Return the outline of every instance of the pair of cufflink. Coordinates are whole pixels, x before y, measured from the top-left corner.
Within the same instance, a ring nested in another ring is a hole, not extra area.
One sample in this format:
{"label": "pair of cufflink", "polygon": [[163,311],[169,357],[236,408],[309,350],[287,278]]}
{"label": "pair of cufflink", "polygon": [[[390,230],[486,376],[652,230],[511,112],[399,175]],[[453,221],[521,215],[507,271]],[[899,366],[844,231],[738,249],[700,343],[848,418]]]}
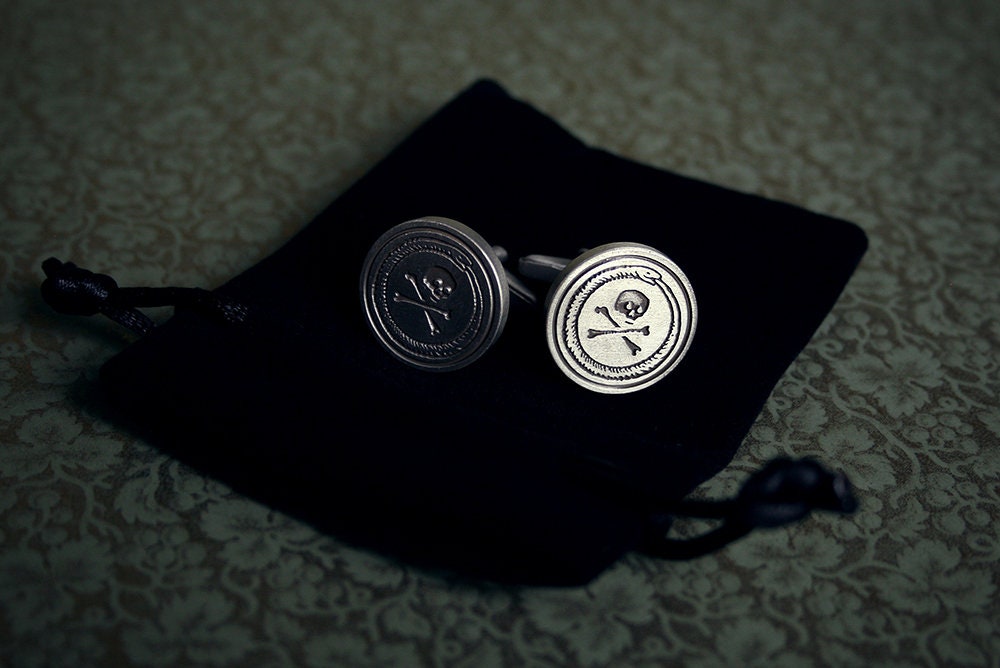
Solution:
{"label": "pair of cufflink", "polygon": [[[697,306],[690,280],[672,260],[654,248],[638,243],[611,243],[587,250],[572,259],[533,254],[519,259],[519,272],[528,278],[551,282],[544,304],[546,340],[554,362],[567,377],[588,390],[604,393],[626,393],[643,389],[662,379],[679,364],[691,345],[697,322]],[[491,245],[469,226],[448,218],[426,217],[398,224],[382,235],[370,248],[361,273],[361,299],[370,328],[382,346],[401,362],[429,371],[448,371],[465,367],[481,357],[497,341],[506,323],[512,295],[531,303],[538,301],[529,288],[505,268],[506,251]]]}

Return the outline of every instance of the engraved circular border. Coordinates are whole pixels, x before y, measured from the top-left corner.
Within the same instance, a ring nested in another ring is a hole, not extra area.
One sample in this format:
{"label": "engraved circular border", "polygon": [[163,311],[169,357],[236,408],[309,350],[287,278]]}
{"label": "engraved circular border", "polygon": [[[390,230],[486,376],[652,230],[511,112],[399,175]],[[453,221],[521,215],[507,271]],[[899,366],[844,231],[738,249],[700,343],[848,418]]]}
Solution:
{"label": "engraved circular border", "polygon": [[[381,345],[400,360],[412,366],[431,371],[447,371],[459,369],[475,361],[491,347],[504,328],[509,310],[509,297],[503,265],[494,251],[478,233],[458,221],[441,217],[425,217],[400,223],[383,234],[372,246],[362,268],[360,286],[362,305],[370,327]],[[424,251],[444,256],[461,268],[455,254],[467,261],[463,271],[474,294],[474,313],[469,325],[459,336],[445,344],[430,344],[414,339],[395,322],[387,301],[388,280],[393,268],[413,253]]]}
{"label": "engraved circular border", "polygon": [[[653,247],[631,243],[613,243],[591,249],[569,264],[555,281],[548,297],[548,343],[553,357],[563,372],[576,383],[588,389],[603,393],[625,393],[640,390],[660,380],[675,368],[686,354],[694,337],[697,321],[697,302],[689,279],[674,262]],[[622,366],[607,365],[591,357],[580,343],[577,324],[585,302],[600,286],[624,278],[634,278],[659,288],[671,309],[670,331],[656,351],[635,364]],[[666,273],[679,289],[675,292],[663,277]],[[655,277],[645,274],[651,270],[657,273]],[[606,270],[600,267],[612,263]]]}

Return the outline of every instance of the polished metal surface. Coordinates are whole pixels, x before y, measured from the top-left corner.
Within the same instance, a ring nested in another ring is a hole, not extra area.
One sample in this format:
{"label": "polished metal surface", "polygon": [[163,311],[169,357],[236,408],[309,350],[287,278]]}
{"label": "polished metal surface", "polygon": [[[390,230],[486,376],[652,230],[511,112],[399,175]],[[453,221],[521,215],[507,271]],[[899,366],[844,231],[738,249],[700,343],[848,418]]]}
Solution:
{"label": "polished metal surface", "polygon": [[[681,269],[670,259],[655,249],[641,244],[612,243],[589,250],[565,265],[556,276],[546,299],[546,339],[553,358],[560,369],[572,380],[586,389],[609,394],[639,391],[662,379],[679,364],[691,345],[697,322],[697,306],[692,285]],[[562,264],[558,259],[545,256],[530,256],[521,261],[521,270],[538,268],[541,274],[549,273]]]}
{"label": "polished metal surface", "polygon": [[496,340],[504,328],[509,310],[509,289],[506,275],[498,254],[478,233],[458,221],[439,217],[426,217],[399,224],[382,235],[372,246],[365,260],[361,274],[361,297],[366,317],[373,333],[386,350],[403,362],[428,371],[450,371],[466,366],[482,356]]}

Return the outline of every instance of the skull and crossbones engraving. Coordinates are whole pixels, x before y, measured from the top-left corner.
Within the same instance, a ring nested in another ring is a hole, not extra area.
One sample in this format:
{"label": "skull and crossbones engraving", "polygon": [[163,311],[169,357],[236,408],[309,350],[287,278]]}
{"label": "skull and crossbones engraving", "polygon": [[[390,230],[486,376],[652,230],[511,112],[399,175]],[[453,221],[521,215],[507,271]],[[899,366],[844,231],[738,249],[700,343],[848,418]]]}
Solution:
{"label": "skull and crossbones engraving", "polygon": [[[456,287],[455,279],[444,269],[436,266],[427,270],[419,281],[416,276],[408,272],[403,276],[413,287],[416,299],[405,296],[396,291],[393,298],[393,302],[414,305],[422,310],[428,325],[431,335],[438,335],[441,330],[432,314],[437,315],[447,321],[451,316],[450,311],[441,307],[449,299]],[[428,301],[421,290],[421,284],[426,288]]]}
{"label": "skull and crossbones engraving", "polygon": [[605,306],[596,307],[595,312],[604,316],[612,325],[614,329],[588,329],[587,338],[591,339],[601,336],[612,334],[619,334],[634,357],[643,349],[625,334],[634,334],[649,335],[649,326],[637,327],[631,326],[648,311],[650,300],[646,295],[637,290],[629,289],[620,293],[613,306],[615,312],[624,317],[626,325],[621,325],[611,314],[611,310]]}

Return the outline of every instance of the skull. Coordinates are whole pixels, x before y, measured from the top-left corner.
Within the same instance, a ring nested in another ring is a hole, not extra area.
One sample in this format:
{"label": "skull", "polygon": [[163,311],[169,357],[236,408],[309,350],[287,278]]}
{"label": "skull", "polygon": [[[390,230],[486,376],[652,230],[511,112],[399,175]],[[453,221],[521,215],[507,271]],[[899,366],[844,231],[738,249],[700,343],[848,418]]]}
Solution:
{"label": "skull", "polygon": [[646,313],[650,303],[648,297],[641,292],[629,289],[622,292],[618,297],[615,303],[614,307],[616,311],[624,315],[628,320],[633,321],[639,318]]}
{"label": "skull", "polygon": [[433,302],[439,302],[447,300],[455,289],[455,282],[451,275],[444,269],[440,267],[431,267],[425,274],[422,280],[423,284],[427,287],[430,292],[430,297]]}

